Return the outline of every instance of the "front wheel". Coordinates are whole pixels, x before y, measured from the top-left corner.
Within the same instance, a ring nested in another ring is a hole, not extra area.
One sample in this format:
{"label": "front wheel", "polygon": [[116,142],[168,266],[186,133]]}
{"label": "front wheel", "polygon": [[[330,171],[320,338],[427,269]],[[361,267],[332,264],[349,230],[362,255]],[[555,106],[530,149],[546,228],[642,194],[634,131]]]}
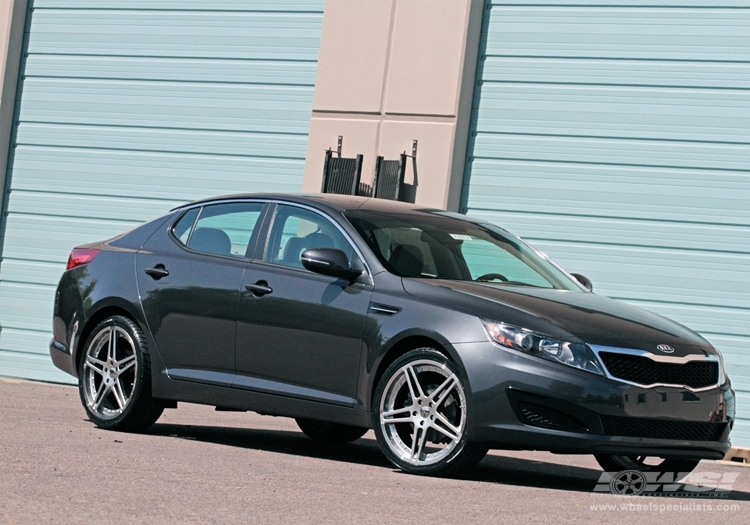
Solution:
{"label": "front wheel", "polygon": [[604,471],[609,472],[619,472],[629,470],[635,470],[641,472],[665,472],[682,473],[686,474],[692,472],[698,464],[700,460],[663,459],[644,456],[597,455],[594,455],[597,461]]}
{"label": "front wheel", "polygon": [[156,421],[164,410],[164,404],[151,398],[151,374],[149,357],[143,333],[134,322],[124,316],[111,316],[97,325],[86,343],[79,370],[79,389],[81,400],[91,421],[101,428],[123,431],[138,431],[146,429]]}
{"label": "front wheel", "polygon": [[454,364],[441,353],[431,348],[420,348],[407,353],[395,361],[386,371],[378,384],[372,406],[373,426],[380,447],[387,458],[399,468],[410,473],[428,475],[454,475],[469,469],[476,465],[488,453],[486,447],[468,441],[466,432],[468,407],[463,385]]}

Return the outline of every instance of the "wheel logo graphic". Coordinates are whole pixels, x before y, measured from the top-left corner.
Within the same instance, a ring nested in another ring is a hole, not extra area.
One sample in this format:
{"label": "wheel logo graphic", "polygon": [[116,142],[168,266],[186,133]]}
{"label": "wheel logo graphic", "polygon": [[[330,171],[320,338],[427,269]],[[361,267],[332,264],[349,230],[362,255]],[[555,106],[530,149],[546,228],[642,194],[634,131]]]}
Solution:
{"label": "wheel logo graphic", "polygon": [[610,490],[612,494],[619,495],[640,495],[645,491],[647,483],[645,476],[640,471],[632,470],[628,470],[626,471],[622,471],[615,475],[610,482]]}

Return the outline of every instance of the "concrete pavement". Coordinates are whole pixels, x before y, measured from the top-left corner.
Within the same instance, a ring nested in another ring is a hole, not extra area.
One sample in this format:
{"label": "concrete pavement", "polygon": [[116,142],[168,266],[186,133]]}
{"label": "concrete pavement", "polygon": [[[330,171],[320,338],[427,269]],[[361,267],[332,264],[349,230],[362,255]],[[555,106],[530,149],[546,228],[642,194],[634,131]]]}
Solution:
{"label": "concrete pavement", "polygon": [[592,456],[564,456],[533,452],[493,452],[465,479],[434,479],[403,474],[391,467],[380,453],[372,432],[351,445],[325,445],[308,440],[297,428],[293,420],[242,413],[215,412],[212,407],[184,404],[168,412],[145,434],[129,434],[99,430],[87,420],[75,387],[0,379],[0,523],[149,523],[352,524],[577,523],[731,524],[750,523],[750,469],[703,461],[697,471],[739,474],[728,499],[622,497],[592,493],[601,472]]}

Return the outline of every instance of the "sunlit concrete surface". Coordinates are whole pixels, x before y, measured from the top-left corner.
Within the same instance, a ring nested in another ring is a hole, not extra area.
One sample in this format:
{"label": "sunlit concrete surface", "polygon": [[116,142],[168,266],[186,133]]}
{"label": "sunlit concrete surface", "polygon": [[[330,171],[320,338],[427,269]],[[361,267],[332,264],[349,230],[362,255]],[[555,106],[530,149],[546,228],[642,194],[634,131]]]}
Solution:
{"label": "sunlit concrete surface", "polygon": [[[750,468],[729,466],[713,462],[702,462],[696,471],[739,474],[728,499],[625,497],[592,493],[601,473],[592,456],[557,456],[547,453],[492,452],[466,479],[426,478],[403,474],[388,464],[377,448],[372,431],[351,445],[322,445],[305,438],[292,420],[245,413],[217,413],[211,407],[183,404],[176,410],[168,410],[147,434],[129,434],[99,430],[86,419],[75,387],[0,379],[0,523],[85,523],[108,524],[148,523],[347,524],[488,524],[493,523],[556,524],[703,524],[747,523],[750,507]],[[734,510],[715,510],[720,505],[735,505]]]}

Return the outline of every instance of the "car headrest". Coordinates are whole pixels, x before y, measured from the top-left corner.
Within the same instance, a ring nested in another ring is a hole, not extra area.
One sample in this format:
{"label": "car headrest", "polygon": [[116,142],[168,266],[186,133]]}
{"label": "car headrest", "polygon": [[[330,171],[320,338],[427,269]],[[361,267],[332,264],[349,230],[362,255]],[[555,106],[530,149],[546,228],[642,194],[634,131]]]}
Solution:
{"label": "car headrest", "polygon": [[214,228],[198,228],[193,233],[190,239],[189,248],[199,251],[222,255],[231,255],[231,242],[229,236],[222,230]]}
{"label": "car headrest", "polygon": [[300,257],[302,250],[303,238],[299,237],[293,237],[288,239],[285,245],[283,254],[282,261],[286,263],[296,264],[301,266],[301,261]]}
{"label": "car headrest", "polygon": [[302,251],[309,249],[320,248],[334,248],[336,247],[332,239],[329,235],[317,232],[310,234],[303,238],[303,244],[302,242],[303,249]]}
{"label": "car headrest", "polygon": [[409,244],[403,244],[396,247],[389,258],[389,263],[396,271],[400,275],[404,277],[419,277],[422,273],[424,266],[424,259],[422,254],[417,246]]}

